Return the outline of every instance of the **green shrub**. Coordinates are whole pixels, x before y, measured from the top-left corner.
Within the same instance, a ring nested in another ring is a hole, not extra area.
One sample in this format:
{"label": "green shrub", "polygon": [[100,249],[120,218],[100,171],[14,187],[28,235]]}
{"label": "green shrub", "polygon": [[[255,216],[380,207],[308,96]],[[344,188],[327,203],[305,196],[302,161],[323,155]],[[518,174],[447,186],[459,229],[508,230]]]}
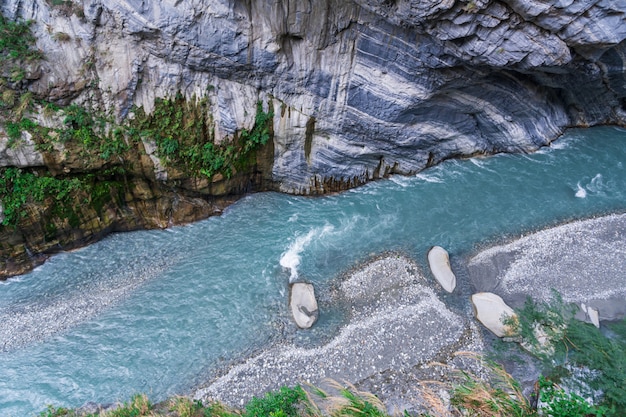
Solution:
{"label": "green shrub", "polygon": [[298,417],[298,405],[307,399],[306,394],[299,385],[294,388],[282,387],[277,391],[267,393],[263,398],[254,397],[246,406],[244,417]]}
{"label": "green shrub", "polygon": [[589,404],[585,399],[574,393],[567,393],[562,389],[557,388],[553,382],[547,380],[543,377],[540,377],[539,381],[540,395],[540,399],[543,404],[542,413],[553,417],[589,417],[596,416],[598,417],[605,416],[608,411],[606,407]]}
{"label": "green shrub", "polygon": [[76,415],[75,411],[65,408],[61,407],[57,408],[50,405],[47,409],[39,413],[38,417],[75,417]]}
{"label": "green shrub", "polygon": [[47,199],[52,199],[54,205],[71,206],[71,202],[74,192],[83,188],[83,184],[78,178],[67,179],[48,176],[38,176],[33,173],[23,171],[18,168],[6,168],[0,174],[0,201],[2,201],[4,218],[1,225],[16,225],[20,218],[26,214],[24,208],[27,203],[41,203]]}
{"label": "green shrub", "polygon": [[142,108],[135,109],[135,120],[129,123],[127,133],[136,139],[147,138],[154,140],[157,146],[157,153],[167,166],[171,166],[193,176],[203,175],[209,178],[220,172],[230,178],[234,169],[242,166],[244,161],[257,149],[267,143],[271,137],[271,128],[272,112],[265,113],[259,101],[253,130],[243,129],[234,139],[218,144],[214,143],[213,120],[209,112],[209,104],[207,99],[187,101],[180,93],[170,99],[155,99],[155,106],[152,114],[146,114]]}
{"label": "green shrub", "polygon": [[32,21],[25,22],[21,21],[15,22],[9,20],[0,13],[0,65],[3,65],[4,62],[24,60],[25,61],[31,61],[39,59],[43,56],[41,52],[32,48],[35,42],[35,39],[31,32],[30,28]]}
{"label": "green shrub", "polygon": [[530,331],[537,323],[551,330],[547,332],[554,350],[541,357],[544,362],[544,371],[550,379],[557,380],[562,377],[571,376],[571,368],[586,368],[591,371],[585,383],[595,390],[603,393],[601,405],[606,407],[606,416],[619,416],[626,407],[626,389],[623,384],[626,379],[626,320],[608,328],[613,331],[611,338],[606,337],[600,330],[591,324],[582,322],[573,318],[576,306],[565,306],[560,297],[556,296],[548,303],[538,302],[528,299],[524,307],[517,312],[522,336],[532,343],[537,343]]}
{"label": "green shrub", "polygon": [[21,137],[22,131],[29,131],[34,133],[38,128],[37,124],[31,120],[27,118],[22,118],[19,122],[15,123],[10,121],[6,122],[5,127],[6,132],[9,139],[8,144],[9,147],[12,147],[18,144]]}

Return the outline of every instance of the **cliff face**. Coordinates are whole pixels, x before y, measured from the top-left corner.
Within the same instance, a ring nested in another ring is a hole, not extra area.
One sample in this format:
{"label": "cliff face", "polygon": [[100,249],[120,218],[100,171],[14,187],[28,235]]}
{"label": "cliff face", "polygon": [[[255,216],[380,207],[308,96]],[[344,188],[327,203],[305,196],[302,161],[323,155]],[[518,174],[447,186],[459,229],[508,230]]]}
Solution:
{"label": "cliff face", "polygon": [[[125,148],[112,159],[84,158],[78,148],[41,137],[25,125],[17,144],[0,130],[0,165],[67,178],[91,174],[92,187],[98,180],[116,183],[103,207],[78,215],[80,228],[66,224],[61,215],[46,239],[32,237],[25,230],[35,222],[44,230],[50,222],[36,213],[20,220],[17,227],[5,227],[0,257],[6,266],[28,263],[34,254],[76,241],[76,233],[86,240],[104,231],[165,225],[207,216],[235,194],[251,189],[273,189],[293,193],[315,194],[345,189],[391,173],[410,174],[451,157],[500,152],[527,152],[552,141],[567,127],[626,122],[626,1],[460,0],[286,0],[281,2],[240,0],[210,0],[145,2],[137,0],[29,1],[7,0],[0,9],[8,19],[34,20],[31,28],[45,59],[26,65],[23,78],[6,83],[4,87],[31,93],[34,102],[24,114],[48,130],[69,125],[67,105],[80,106],[107,116],[103,137],[122,124]],[[224,164],[204,176],[188,172],[173,163],[172,150],[144,133],[133,140],[132,123],[139,109],[148,114],[158,108],[160,98],[173,98],[178,94],[192,102],[206,98],[203,141],[226,149],[243,147],[241,138],[259,126],[259,112],[269,116],[269,139],[226,170]],[[44,109],[51,103],[60,107],[46,117]],[[94,224],[93,233],[83,236],[86,223]],[[122,166],[125,172],[111,175],[111,168]]]}

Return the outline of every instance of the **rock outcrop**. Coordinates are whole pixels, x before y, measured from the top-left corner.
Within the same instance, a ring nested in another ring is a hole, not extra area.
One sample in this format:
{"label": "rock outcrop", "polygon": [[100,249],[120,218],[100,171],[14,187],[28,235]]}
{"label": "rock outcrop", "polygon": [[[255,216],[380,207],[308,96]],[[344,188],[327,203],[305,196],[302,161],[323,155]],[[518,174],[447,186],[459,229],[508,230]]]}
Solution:
{"label": "rock outcrop", "polygon": [[[221,197],[253,190],[273,189],[298,194],[318,194],[346,189],[389,174],[411,174],[448,158],[478,154],[532,151],[558,137],[566,127],[611,123],[622,124],[626,121],[625,53],[626,49],[626,6],[622,1],[550,2],[539,0],[420,0],[339,0],[274,2],[241,0],[201,0],[193,2],[141,2],[126,0],[76,0],[63,2],[7,0],[0,5],[0,12],[9,19],[33,20],[31,29],[46,59],[28,63],[20,74],[4,75],[3,103],[17,102],[7,90],[30,93],[30,97],[64,108],[74,104],[108,116],[108,132],[136,117],[137,107],[150,114],[155,108],[158,98],[172,98],[180,94],[189,101],[206,99],[208,117],[203,133],[214,145],[235,143],[256,125],[256,103],[260,101],[265,111],[272,110],[271,139],[254,161],[239,166],[233,180],[223,173],[208,175],[198,187],[198,177],[179,172],[163,161],[171,147],[157,152],[153,138],[144,137],[134,145],[135,157],[126,154],[127,176],[105,179],[135,183],[155,194],[145,210],[134,206],[146,201],[134,187],[123,189],[127,197],[113,207],[115,227],[97,226],[88,237],[59,238],[85,228],[95,213],[80,215],[79,227],[46,234],[27,229],[51,224],[37,213],[28,213],[16,231],[3,232],[0,258],[3,265],[25,266],[36,254],[68,246],[71,241],[89,240],[111,229],[126,230],[125,222],[147,227],[155,225],[143,217],[158,217],[157,225],[168,224],[176,212],[184,222],[215,212],[211,205],[226,203]],[[24,125],[21,142],[7,147],[6,125],[0,128],[0,166],[17,167],[64,177],[107,171],[114,162],[92,164],[58,142],[53,148],[33,147],[28,136],[38,134]],[[39,125],[55,129],[64,124],[63,116],[45,117],[44,106],[32,106],[23,114]],[[183,212],[176,209],[178,202],[191,200],[201,205],[185,204]]]}

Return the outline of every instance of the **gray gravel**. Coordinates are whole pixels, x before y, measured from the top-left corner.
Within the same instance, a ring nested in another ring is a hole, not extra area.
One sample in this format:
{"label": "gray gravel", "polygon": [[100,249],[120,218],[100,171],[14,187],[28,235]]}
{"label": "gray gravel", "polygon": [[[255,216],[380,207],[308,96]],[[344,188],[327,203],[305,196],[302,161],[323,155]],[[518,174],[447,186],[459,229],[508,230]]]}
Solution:
{"label": "gray gravel", "polygon": [[168,260],[161,259],[156,261],[147,268],[127,270],[120,270],[119,274],[103,282],[96,282],[56,297],[48,297],[44,299],[28,300],[0,308],[0,352],[5,352],[26,346],[35,342],[39,342],[64,332],[96,316],[112,306],[118,304],[139,288],[142,284],[169,265]]}
{"label": "gray gravel", "polygon": [[440,366],[429,365],[431,361],[446,362],[455,367],[453,352],[460,350],[481,351],[483,343],[477,328],[468,318],[451,311],[439,298],[435,291],[428,286],[417,265],[409,259],[398,255],[391,255],[367,264],[350,274],[340,287],[340,296],[352,304],[351,319],[331,341],[321,346],[306,348],[285,344],[272,347],[236,366],[195,393],[194,397],[204,401],[219,400],[233,406],[240,406],[252,397],[284,385],[291,386],[304,383],[319,385],[327,378],[339,381],[347,381],[376,393],[392,407],[405,408],[412,402],[407,399],[418,397],[416,386],[409,385],[417,375],[435,376],[443,373]]}
{"label": "gray gravel", "polygon": [[556,289],[566,302],[586,303],[599,309],[601,319],[615,319],[626,315],[626,214],[617,214],[609,216],[571,223],[534,233],[508,244],[494,247],[479,253],[470,260],[468,266],[470,277],[478,291],[495,292],[513,305],[518,305],[529,295],[536,299],[547,301],[551,298],[552,289]]}

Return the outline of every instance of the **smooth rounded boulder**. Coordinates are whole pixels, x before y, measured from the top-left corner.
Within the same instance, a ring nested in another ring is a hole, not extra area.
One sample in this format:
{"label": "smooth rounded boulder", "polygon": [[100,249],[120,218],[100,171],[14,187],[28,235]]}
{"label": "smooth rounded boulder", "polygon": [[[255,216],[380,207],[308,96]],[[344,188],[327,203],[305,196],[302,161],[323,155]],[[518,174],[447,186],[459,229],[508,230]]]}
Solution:
{"label": "smooth rounded boulder", "polygon": [[319,312],[313,285],[309,283],[298,282],[290,285],[290,308],[295,322],[298,327],[304,329],[310,328],[317,320],[319,316]]}
{"label": "smooth rounded boulder", "polygon": [[517,318],[516,314],[513,309],[504,302],[502,298],[495,294],[487,292],[472,294],[471,299],[473,305],[476,318],[488,329],[498,337],[511,336],[513,332],[510,326],[502,322],[507,318]]}
{"label": "smooth rounded boulder", "polygon": [[451,269],[448,252],[440,246],[433,246],[428,253],[428,258],[429,266],[433,275],[446,292],[452,293],[456,286],[456,278]]}

